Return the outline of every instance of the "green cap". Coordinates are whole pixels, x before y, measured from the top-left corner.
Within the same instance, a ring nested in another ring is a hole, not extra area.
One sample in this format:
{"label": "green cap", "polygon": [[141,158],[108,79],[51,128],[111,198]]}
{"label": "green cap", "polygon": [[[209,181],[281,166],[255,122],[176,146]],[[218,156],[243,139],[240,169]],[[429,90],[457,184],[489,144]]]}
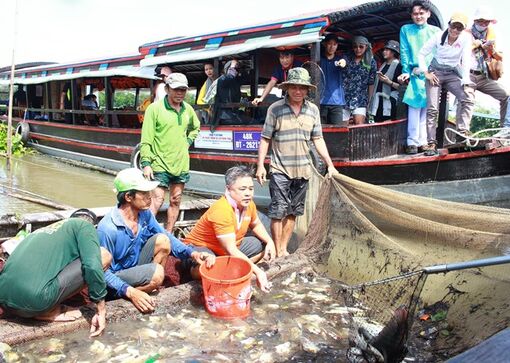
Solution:
{"label": "green cap", "polygon": [[297,85],[306,86],[310,88],[316,88],[316,86],[311,83],[311,78],[308,71],[304,68],[300,67],[289,69],[288,73],[287,80],[279,85],[279,88],[286,89],[288,85]]}
{"label": "green cap", "polygon": [[131,190],[144,191],[149,191],[155,189],[159,185],[159,181],[150,181],[144,178],[142,171],[138,169],[134,168],[129,168],[123,170],[118,173],[114,181],[114,191],[118,193],[127,191]]}

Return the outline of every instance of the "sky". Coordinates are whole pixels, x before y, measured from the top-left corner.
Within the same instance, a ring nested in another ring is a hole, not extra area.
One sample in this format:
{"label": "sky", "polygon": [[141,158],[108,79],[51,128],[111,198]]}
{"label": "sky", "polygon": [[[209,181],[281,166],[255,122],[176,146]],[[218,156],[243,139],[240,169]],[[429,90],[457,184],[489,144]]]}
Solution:
{"label": "sky", "polygon": [[[0,11],[2,18],[2,50],[0,54],[0,67],[8,66],[12,63],[13,46],[15,50],[15,63],[42,61],[69,62],[137,53],[139,45],[149,42],[184,35],[197,35],[269,21],[323,9],[330,9],[370,2],[365,0],[256,0],[252,1],[198,0],[179,1],[173,0],[0,0]],[[501,39],[510,39],[510,3],[500,0],[484,0],[483,4],[491,8],[495,14],[503,14],[496,25],[499,42],[498,48],[510,56],[510,42]],[[441,0],[432,0],[442,13],[445,23],[453,12],[461,10],[471,19],[481,0],[465,0],[461,1]],[[503,79],[503,83],[510,88],[510,66]]]}

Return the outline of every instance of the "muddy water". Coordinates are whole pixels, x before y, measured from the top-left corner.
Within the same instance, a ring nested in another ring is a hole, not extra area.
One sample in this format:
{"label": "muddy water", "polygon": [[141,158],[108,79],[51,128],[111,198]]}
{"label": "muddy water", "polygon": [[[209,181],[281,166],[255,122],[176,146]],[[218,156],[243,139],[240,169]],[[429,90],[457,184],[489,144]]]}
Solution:
{"label": "muddy water", "polygon": [[0,215],[8,213],[15,213],[22,214],[54,210],[53,208],[14,197],[13,194],[38,199],[48,199],[56,203],[77,208],[84,208],[113,206],[116,201],[113,189],[113,175],[68,164],[46,155],[37,154],[14,158],[10,175],[6,170],[6,159],[0,156]]}
{"label": "muddy water", "polygon": [[45,155],[35,154],[37,155],[26,155],[22,157],[14,158],[10,175],[6,172],[5,158],[0,158],[0,185],[2,193],[0,197],[0,214],[11,213],[27,213],[50,210],[51,208],[13,197],[5,194],[12,192],[32,197],[42,196],[56,202],[78,208],[85,207],[97,207],[113,205],[115,201],[115,196],[112,190],[113,176],[60,162],[56,159]]}
{"label": "muddy water", "polygon": [[9,355],[11,361],[18,359],[22,361],[111,362],[139,361],[196,362],[200,361],[215,362],[243,362],[308,361],[335,362],[344,361],[347,344],[347,311],[332,291],[332,285],[329,279],[294,274],[276,283],[269,295],[256,292],[251,304],[252,315],[244,320],[226,321],[211,317],[201,306],[176,307],[174,311],[144,317],[132,321],[107,325],[107,333],[95,340],[88,339],[86,330],[17,347]]}

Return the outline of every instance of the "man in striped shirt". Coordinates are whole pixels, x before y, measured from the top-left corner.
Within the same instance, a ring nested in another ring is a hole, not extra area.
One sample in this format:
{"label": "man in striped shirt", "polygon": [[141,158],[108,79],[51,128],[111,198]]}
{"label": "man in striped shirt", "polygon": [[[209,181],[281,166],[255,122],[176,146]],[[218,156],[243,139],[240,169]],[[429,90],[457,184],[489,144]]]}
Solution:
{"label": "man in striped shirt", "polygon": [[287,245],[294,228],[296,216],[303,215],[308,181],[312,174],[310,154],[308,140],[313,141],[317,151],[327,165],[329,177],[336,172],[323,139],[320,118],[320,112],[317,106],[306,99],[309,89],[316,87],[310,83],[310,77],[306,69],[298,67],[289,70],[287,81],[280,84],[280,88],[287,92],[285,99],[276,102],[269,107],[263,130],[258,153],[258,165],[256,174],[258,182],[262,185],[266,180],[266,171],[264,165],[265,158],[271,145],[270,172],[270,181],[269,186],[271,197],[271,202],[268,213],[271,220],[271,230],[278,257],[288,256]]}

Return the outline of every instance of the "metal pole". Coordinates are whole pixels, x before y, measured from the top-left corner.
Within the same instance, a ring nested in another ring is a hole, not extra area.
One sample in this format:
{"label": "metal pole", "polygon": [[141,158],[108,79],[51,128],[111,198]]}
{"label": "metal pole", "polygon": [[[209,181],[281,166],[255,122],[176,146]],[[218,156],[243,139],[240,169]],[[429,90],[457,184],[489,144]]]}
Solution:
{"label": "metal pole", "polygon": [[13,95],[15,63],[15,53],[17,33],[17,19],[18,7],[18,3],[16,0],[15,4],[14,27],[14,33],[12,55],[10,81],[9,101],[8,114],[7,141],[7,154],[6,167],[8,173],[11,169],[12,147],[12,117]]}
{"label": "metal pole", "polygon": [[465,269],[482,267],[487,266],[492,266],[502,264],[510,263],[510,255],[505,256],[501,256],[483,259],[474,260],[462,262],[453,263],[449,264],[438,265],[426,267],[423,269],[425,273],[429,274],[444,273],[451,271],[461,270]]}

